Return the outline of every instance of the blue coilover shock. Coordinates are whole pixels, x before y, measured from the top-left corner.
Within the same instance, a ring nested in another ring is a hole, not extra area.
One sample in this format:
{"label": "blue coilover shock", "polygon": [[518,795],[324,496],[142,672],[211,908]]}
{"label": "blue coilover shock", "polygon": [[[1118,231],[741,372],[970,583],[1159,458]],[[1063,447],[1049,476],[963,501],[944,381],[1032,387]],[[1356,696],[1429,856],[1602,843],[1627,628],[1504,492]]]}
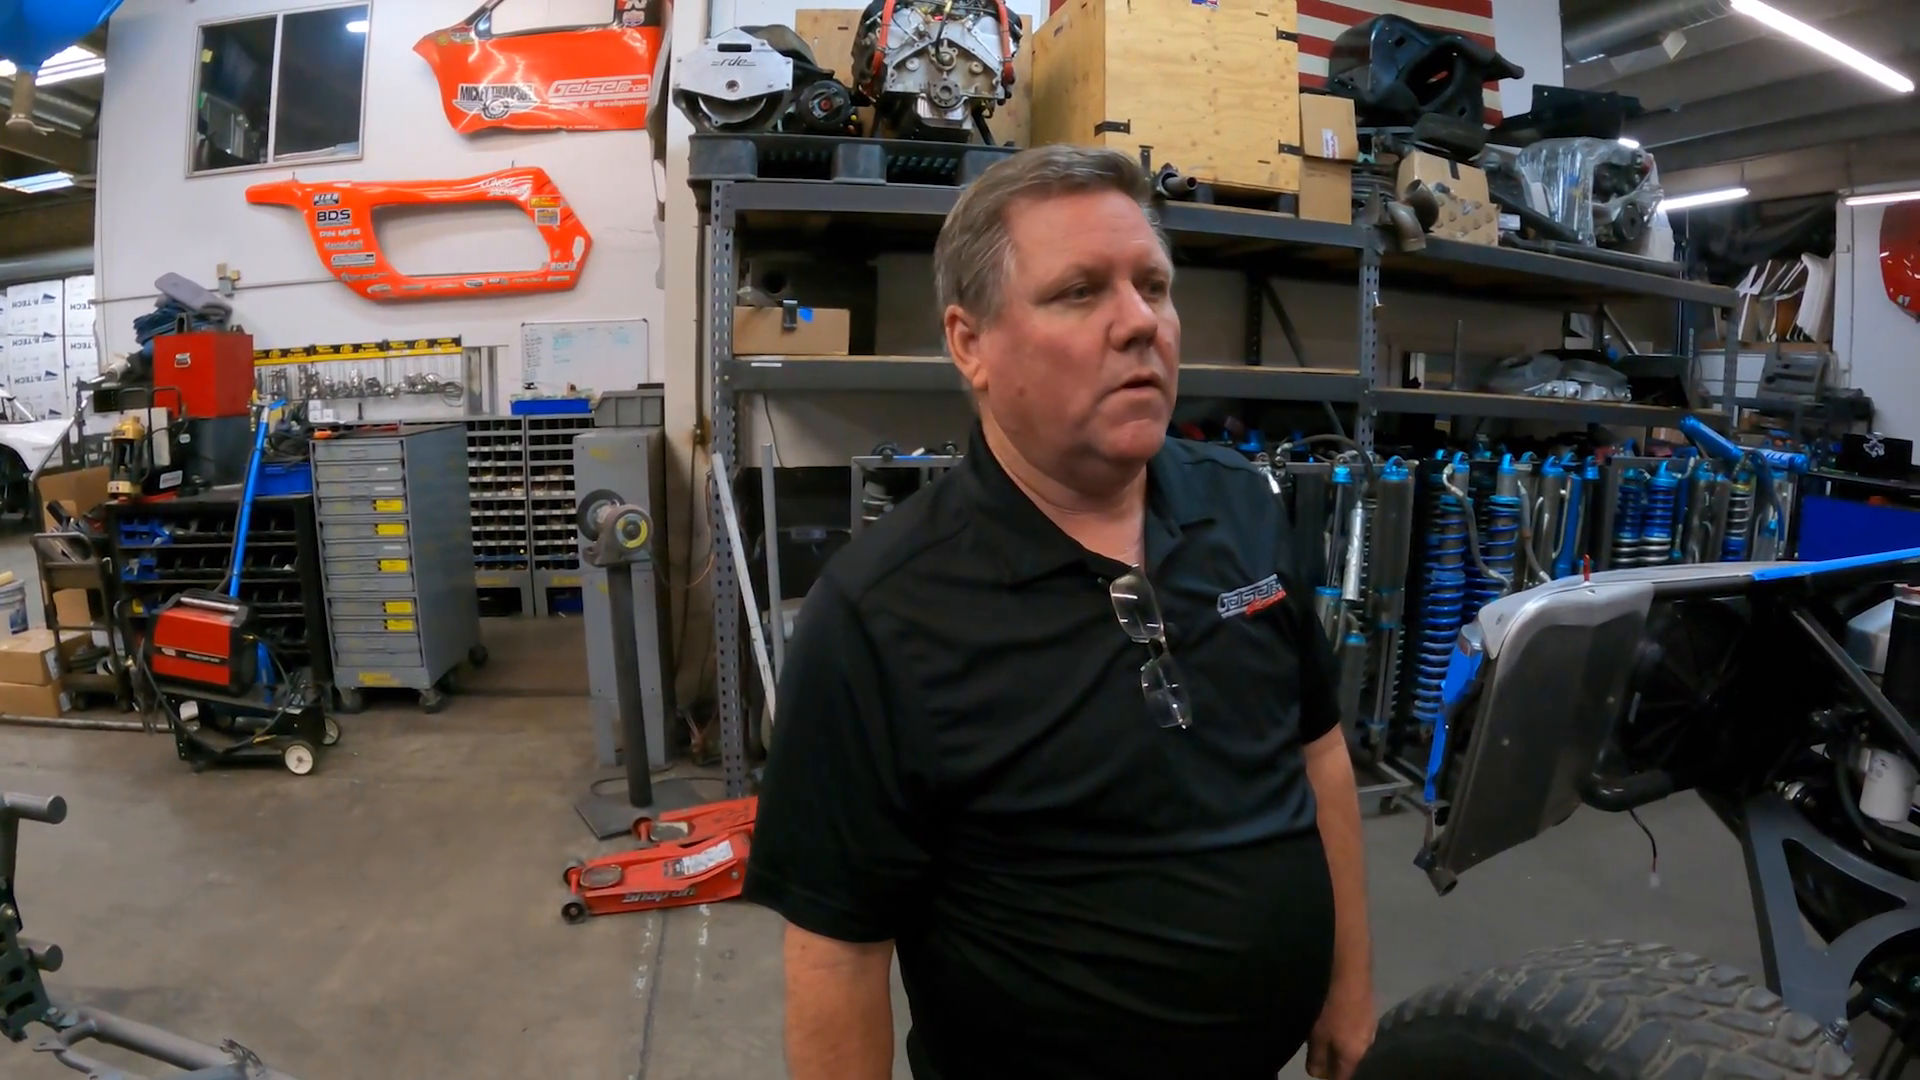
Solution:
{"label": "blue coilover shock", "polygon": [[1650,478],[1644,469],[1628,468],[1622,476],[1616,501],[1611,556],[1608,569],[1623,569],[1641,565],[1641,544],[1645,522],[1647,489]]}
{"label": "blue coilover shock", "polygon": [[1486,511],[1479,532],[1481,562],[1498,578],[1475,570],[1469,605],[1464,614],[1465,619],[1472,619],[1482,607],[1510,591],[1516,570],[1521,519],[1525,511],[1525,503],[1519,484],[1519,472],[1515,466],[1512,455],[1508,454],[1499,463],[1493,493],[1486,496]]}
{"label": "blue coilover shock", "polygon": [[1662,462],[1658,470],[1647,481],[1642,536],[1642,566],[1658,566],[1674,561],[1674,540],[1679,523],[1681,479],[1671,471],[1667,462]]}
{"label": "blue coilover shock", "polygon": [[1428,729],[1441,717],[1441,689],[1458,633],[1466,617],[1467,588],[1467,515],[1472,511],[1465,501],[1447,489],[1443,475],[1450,465],[1462,473],[1470,467],[1465,453],[1448,460],[1443,456],[1425,465],[1422,478],[1427,526],[1423,565],[1419,582],[1418,613],[1414,623],[1415,650],[1411,712]]}
{"label": "blue coilover shock", "polygon": [[1732,478],[1725,533],[1720,562],[1743,562],[1750,558],[1758,486],[1755,475],[1749,467],[1741,466]]}

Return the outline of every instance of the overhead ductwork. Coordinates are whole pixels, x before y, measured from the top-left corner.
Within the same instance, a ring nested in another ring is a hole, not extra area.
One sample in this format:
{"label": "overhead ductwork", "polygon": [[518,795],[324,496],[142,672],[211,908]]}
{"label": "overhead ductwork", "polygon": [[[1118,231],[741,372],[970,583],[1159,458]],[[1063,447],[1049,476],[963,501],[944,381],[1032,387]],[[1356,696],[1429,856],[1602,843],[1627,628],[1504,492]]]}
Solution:
{"label": "overhead ductwork", "polygon": [[1647,2],[1618,5],[1597,16],[1563,28],[1563,48],[1570,62],[1579,63],[1635,52],[1660,45],[1667,36],[1732,14],[1731,0],[1651,0]]}
{"label": "overhead ductwork", "polygon": [[90,273],[94,271],[94,250],[88,247],[57,250],[14,257],[0,257],[0,289],[11,284],[61,278]]}

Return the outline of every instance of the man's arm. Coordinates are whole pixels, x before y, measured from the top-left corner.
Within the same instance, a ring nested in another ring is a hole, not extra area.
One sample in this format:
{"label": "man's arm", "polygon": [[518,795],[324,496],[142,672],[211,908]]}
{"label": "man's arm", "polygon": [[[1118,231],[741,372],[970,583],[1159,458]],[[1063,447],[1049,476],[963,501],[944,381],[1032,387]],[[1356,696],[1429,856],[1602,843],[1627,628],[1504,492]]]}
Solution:
{"label": "man's arm", "polygon": [[1309,1075],[1347,1080],[1372,1041],[1377,1017],[1374,1006],[1361,818],[1355,779],[1343,730],[1338,725],[1304,748],[1306,773],[1317,803],[1318,827],[1330,871],[1335,909],[1334,960],[1328,1000],[1310,1050]]}
{"label": "man's arm", "polygon": [[820,936],[788,923],[784,941],[786,981],[786,1040],[789,1074],[793,1080],[887,1080],[891,1075],[894,1041],[890,988],[892,942],[848,943]]}

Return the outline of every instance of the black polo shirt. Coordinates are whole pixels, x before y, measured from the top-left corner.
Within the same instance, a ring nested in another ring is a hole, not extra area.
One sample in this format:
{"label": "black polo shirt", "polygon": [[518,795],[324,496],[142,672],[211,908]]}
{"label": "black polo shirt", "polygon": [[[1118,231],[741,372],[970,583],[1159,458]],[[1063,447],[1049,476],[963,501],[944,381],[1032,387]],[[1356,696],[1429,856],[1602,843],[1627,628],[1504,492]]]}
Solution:
{"label": "black polo shirt", "polygon": [[910,1053],[917,1077],[1273,1076],[1317,1013],[1331,959],[1331,896],[1300,748],[1338,723],[1330,655],[1311,609],[1312,584],[1295,576],[1282,511],[1262,476],[1231,450],[1171,439],[1149,464],[1146,571],[1167,620],[1170,651],[1187,679],[1195,719],[1188,730],[1158,728],[1141,692],[1139,669],[1149,656],[1116,622],[1107,584],[1127,567],[1087,551],[1057,528],[1005,474],[976,430],[964,465],[904,502],[834,558],[809,596],[787,654],[745,894],[813,933],[851,942],[894,941],[914,1016]]}

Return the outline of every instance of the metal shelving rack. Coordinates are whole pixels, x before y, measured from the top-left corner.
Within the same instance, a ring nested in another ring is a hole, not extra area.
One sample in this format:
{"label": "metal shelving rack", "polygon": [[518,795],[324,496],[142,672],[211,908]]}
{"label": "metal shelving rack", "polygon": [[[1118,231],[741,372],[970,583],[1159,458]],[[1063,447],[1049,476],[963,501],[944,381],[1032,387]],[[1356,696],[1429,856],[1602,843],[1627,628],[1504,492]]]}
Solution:
{"label": "metal shelving rack", "polygon": [[526,435],[523,417],[474,417],[466,420],[467,463],[477,590],[516,590],[519,595],[518,613],[530,614],[535,610],[531,570]]}
{"label": "metal shelving rack", "polygon": [[526,480],[534,610],[542,616],[569,611],[578,615],[579,607],[567,605],[563,597],[582,588],[576,518],[576,498],[573,437],[595,426],[591,414],[525,416]]}
{"label": "metal shelving rack", "polygon": [[[1519,305],[1591,314],[1613,301],[1642,297],[1732,310],[1737,300],[1733,290],[1651,272],[1548,254],[1437,240],[1418,252],[1390,251],[1377,231],[1222,206],[1172,201],[1158,210],[1179,262],[1246,271],[1250,311],[1247,356],[1259,358],[1258,322],[1265,279],[1277,277],[1356,282],[1357,370],[1183,362],[1179,389],[1186,396],[1350,404],[1354,409],[1353,438],[1371,449],[1376,416],[1391,413],[1470,416],[1640,427],[1675,426],[1684,409],[1398,388],[1386,384],[1378,365],[1381,288],[1510,301]],[[958,377],[945,359],[914,357],[734,357],[733,312],[743,236],[785,244],[785,249],[928,250],[961,189],[951,186],[896,184],[871,185],[802,180],[694,180],[706,230],[706,311],[703,365],[709,388],[714,459],[732,470],[741,466],[735,397],[741,392],[859,391],[944,392],[960,389]],[[712,578],[723,760],[732,796],[746,793],[745,731],[740,666],[740,587],[726,530],[715,529]],[[1729,422],[1736,409],[1737,342],[1725,346],[1719,399],[1728,412],[1707,415],[1711,422]],[[713,522],[724,521],[717,485],[709,485]],[[1296,337],[1284,310],[1273,304],[1284,334]]]}

